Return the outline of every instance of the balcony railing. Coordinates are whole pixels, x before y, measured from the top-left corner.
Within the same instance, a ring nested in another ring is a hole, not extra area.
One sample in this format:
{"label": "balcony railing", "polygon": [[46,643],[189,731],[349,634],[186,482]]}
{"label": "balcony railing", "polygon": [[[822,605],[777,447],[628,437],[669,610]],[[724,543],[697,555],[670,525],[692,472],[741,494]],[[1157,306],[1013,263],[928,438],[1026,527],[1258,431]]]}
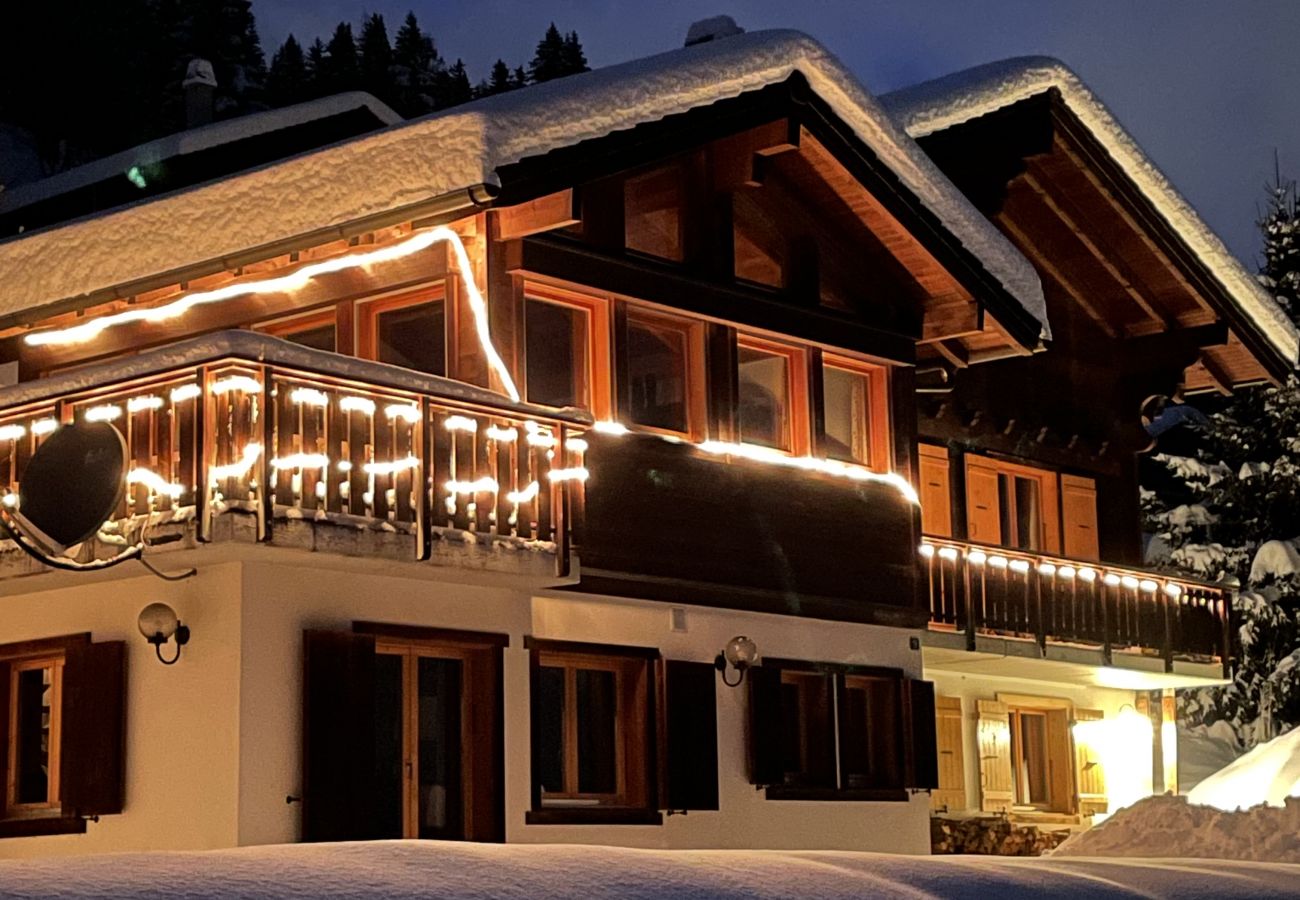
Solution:
{"label": "balcony railing", "polygon": [[212,539],[214,525],[223,514],[240,511],[255,517],[257,538],[269,541],[278,523],[310,519],[411,537],[413,557],[429,558],[433,542],[450,532],[553,551],[561,573],[568,565],[566,513],[580,503],[585,443],[575,436],[589,424],[579,412],[571,416],[510,401],[486,390],[393,367],[303,349],[280,340],[245,332],[224,333],[0,392],[0,484],[7,493],[17,493],[27,460],[59,423],[84,420],[110,422],[122,435],[128,451],[128,490],[114,520],[100,533],[100,556],[160,523],[195,517],[199,540]]}
{"label": "balcony railing", "polygon": [[1175,659],[1222,662],[1226,674],[1229,656],[1232,593],[1228,587],[1142,570],[1048,556],[928,536],[920,546],[920,561],[928,594],[932,629],[965,632],[968,649],[975,649],[976,635],[987,634],[1034,640],[1044,649],[1050,643],[1099,647],[1108,665],[1117,651],[1159,656],[1171,672]]}

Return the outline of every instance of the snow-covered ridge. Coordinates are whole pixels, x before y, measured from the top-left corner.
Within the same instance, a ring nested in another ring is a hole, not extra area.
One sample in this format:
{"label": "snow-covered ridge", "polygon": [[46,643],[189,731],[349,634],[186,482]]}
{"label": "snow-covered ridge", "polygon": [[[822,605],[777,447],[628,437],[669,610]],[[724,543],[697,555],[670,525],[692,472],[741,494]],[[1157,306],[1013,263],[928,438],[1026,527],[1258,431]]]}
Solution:
{"label": "snow-covered ridge", "polygon": [[1052,57],[1030,56],[989,63],[886,94],[879,99],[900,126],[916,139],[976,118],[1055,88],[1069,109],[1077,116],[1158,212],[1219,281],[1241,309],[1279,353],[1295,364],[1300,356],[1300,336],[1272,296],[1259,285],[1100,100],[1068,66]]}
{"label": "snow-covered ridge", "polygon": [[1041,323],[1043,337],[1050,336],[1041,285],[1034,269],[944,176],[842,64],[814,39],[794,31],[764,31],[733,36],[491,97],[205,185],[95,217],[0,242],[0,315],[31,309],[350,222],[482,184],[498,184],[497,169],[524,159],[675,115],[803,75],[814,90],[1019,303]]}

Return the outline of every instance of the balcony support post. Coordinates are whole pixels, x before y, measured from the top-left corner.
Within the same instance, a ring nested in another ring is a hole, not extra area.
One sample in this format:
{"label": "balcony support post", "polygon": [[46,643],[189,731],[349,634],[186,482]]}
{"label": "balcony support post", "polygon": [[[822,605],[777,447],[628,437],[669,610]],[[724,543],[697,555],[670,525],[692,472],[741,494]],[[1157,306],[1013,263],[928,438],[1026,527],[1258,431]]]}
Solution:
{"label": "balcony support post", "polygon": [[1172,623],[1168,595],[1163,591],[1157,590],[1154,595],[1158,603],[1163,626],[1161,641],[1161,651],[1165,672],[1172,673],[1174,669],[1173,658]]}
{"label": "balcony support post", "polygon": [[1043,589],[1043,584],[1045,577],[1036,564],[1031,564],[1031,570],[1025,574],[1027,578],[1033,577],[1034,583],[1034,609],[1036,642],[1042,657],[1046,658],[1047,630],[1044,618]]}
{"label": "balcony support post", "polygon": [[1111,589],[1105,582],[1104,577],[1099,573],[1097,584],[1099,585],[1100,597],[1102,634],[1103,638],[1102,651],[1103,665],[1110,666],[1113,660],[1112,638]]}
{"label": "balcony support post", "polygon": [[419,402],[420,412],[419,424],[412,434],[416,445],[412,450],[419,460],[418,468],[414,477],[419,480],[416,495],[415,518],[416,541],[415,556],[417,561],[429,560],[431,554],[432,540],[430,506],[432,467],[432,442],[430,434],[433,412],[431,403],[427,397],[422,397]]}
{"label": "balcony support post", "polygon": [[259,412],[263,452],[259,456],[256,468],[258,476],[257,521],[257,537],[259,542],[270,542],[272,534],[273,512],[271,487],[272,471],[271,462],[272,450],[275,446],[276,409],[272,395],[273,389],[273,377],[271,368],[264,365],[261,369],[262,388],[259,398]]}
{"label": "balcony support post", "polygon": [[211,407],[213,400],[210,390],[211,380],[211,368],[204,365],[199,368],[197,382],[201,391],[195,403],[195,467],[194,471],[197,537],[200,542],[206,543],[212,541],[211,502],[211,486],[209,482],[210,453],[215,446],[212,424],[213,418]]}
{"label": "balcony support post", "polygon": [[959,562],[962,572],[962,585],[963,589],[962,604],[964,609],[966,650],[973,652],[976,648],[977,620],[973,598],[971,572],[967,554],[959,554]]}
{"label": "balcony support post", "polygon": [[[565,480],[560,482],[551,482],[550,489],[555,492],[552,497],[553,534],[556,556],[555,561],[557,577],[567,577],[570,573],[570,543],[569,522],[570,492],[573,481]],[[555,449],[556,456],[563,464],[568,432],[568,428],[561,423],[557,428],[558,438]]]}

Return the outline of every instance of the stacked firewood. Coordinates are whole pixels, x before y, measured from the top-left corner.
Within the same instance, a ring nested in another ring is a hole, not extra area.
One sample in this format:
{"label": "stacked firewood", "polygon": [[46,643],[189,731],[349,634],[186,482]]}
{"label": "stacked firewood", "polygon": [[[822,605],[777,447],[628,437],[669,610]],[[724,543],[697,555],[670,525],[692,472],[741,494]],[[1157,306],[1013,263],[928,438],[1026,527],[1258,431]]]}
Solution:
{"label": "stacked firewood", "polygon": [[983,817],[957,818],[931,817],[931,842],[933,854],[968,854],[1018,856],[1038,856],[1056,847],[1070,835],[1066,830],[1055,831],[1043,830],[1036,827],[1012,824],[1004,815]]}

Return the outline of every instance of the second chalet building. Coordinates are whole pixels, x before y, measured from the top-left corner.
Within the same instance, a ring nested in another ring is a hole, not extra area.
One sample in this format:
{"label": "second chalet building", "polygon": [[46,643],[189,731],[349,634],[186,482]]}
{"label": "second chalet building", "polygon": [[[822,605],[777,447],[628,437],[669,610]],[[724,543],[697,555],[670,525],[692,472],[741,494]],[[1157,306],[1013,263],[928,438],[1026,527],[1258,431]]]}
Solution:
{"label": "second chalet building", "polygon": [[[732,35],[402,123],[364,97],[266,114],[251,131],[209,124],[140,166],[132,155],[0,198],[0,475],[12,506],[41,443],[70,421],[112,422],[128,446],[127,496],[96,537],[68,551],[75,572],[45,568],[9,545],[0,556],[0,856],[404,837],[694,847],[814,847],[927,853],[931,811],[988,810],[1069,826],[1174,782],[1167,690],[1222,679],[1231,666],[1231,590],[1142,570],[1135,461],[1147,448],[1142,417],[1165,397],[1283,378],[1296,362],[1296,334],[1077,79],[1054,63],[1007,64],[876,101],[815,41],[790,31]],[[150,645],[136,621],[149,604],[166,603],[185,628],[159,618],[169,641]],[[139,545],[166,582],[135,563],[94,567]]]}

